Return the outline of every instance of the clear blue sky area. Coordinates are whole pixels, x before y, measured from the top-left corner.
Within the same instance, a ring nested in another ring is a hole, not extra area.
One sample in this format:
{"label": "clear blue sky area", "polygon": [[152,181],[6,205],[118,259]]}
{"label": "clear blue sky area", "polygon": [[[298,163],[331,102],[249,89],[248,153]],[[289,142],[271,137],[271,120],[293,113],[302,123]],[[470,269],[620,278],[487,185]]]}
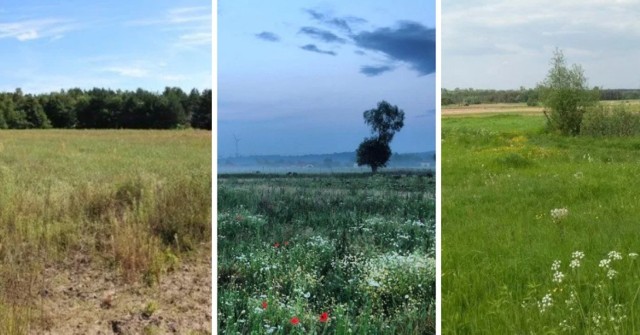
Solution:
{"label": "clear blue sky area", "polygon": [[0,91],[13,91],[19,87],[26,93],[48,92],[77,87],[85,89],[95,87],[132,90],[139,88],[160,92],[166,86],[176,86],[188,91],[192,88],[212,88],[212,42],[211,21],[212,5],[210,0],[201,0],[69,1],[22,1],[10,0],[0,2],[0,85]]}
{"label": "clear blue sky area", "polygon": [[257,1],[219,0],[218,8],[218,153],[223,157],[235,155],[235,138],[239,138],[240,155],[325,153],[354,151],[362,140],[370,134],[362,118],[363,111],[377,107],[378,101],[385,100],[405,111],[405,126],[390,144],[394,152],[413,152],[434,150],[435,144],[435,2],[422,0],[397,3],[386,1]]}

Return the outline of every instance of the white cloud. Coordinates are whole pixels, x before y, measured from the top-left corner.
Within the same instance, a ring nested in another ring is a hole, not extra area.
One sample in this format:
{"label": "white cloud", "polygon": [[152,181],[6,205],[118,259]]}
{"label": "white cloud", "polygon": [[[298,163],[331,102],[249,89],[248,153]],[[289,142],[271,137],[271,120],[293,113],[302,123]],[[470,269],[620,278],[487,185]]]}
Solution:
{"label": "white cloud", "polygon": [[180,36],[180,40],[179,44],[182,45],[187,46],[210,45],[212,40],[212,36],[211,32],[195,32],[193,33],[185,34]]}
{"label": "white cloud", "polygon": [[69,21],[57,19],[38,19],[36,20],[27,20],[11,22],[0,22],[0,39],[5,38],[14,38],[20,41],[27,41],[41,38],[57,36],[61,36],[65,33],[74,29],[74,25]]}
{"label": "white cloud", "polygon": [[488,4],[484,1],[471,0],[452,2],[442,1],[442,69],[443,87],[516,88],[520,85],[531,87],[543,79],[554,48],[558,47],[564,51],[570,63],[581,63],[591,81],[611,87],[635,86],[640,75],[640,69],[625,73],[613,73],[613,68],[619,68],[612,61],[607,65],[606,59],[625,59],[632,65],[640,51],[640,46],[637,42],[640,38],[640,21],[636,18],[640,10],[640,2],[627,0],[563,0],[494,1]]}
{"label": "white cloud", "polygon": [[175,8],[168,11],[167,16],[169,22],[174,24],[178,24],[198,22],[211,22],[211,9],[207,7],[183,7],[181,8]]}
{"label": "white cloud", "polygon": [[181,31],[177,41],[174,45],[178,47],[210,46],[212,42],[211,21],[211,7],[180,7],[167,10],[162,17],[156,18],[148,18],[130,21],[124,24],[136,26],[162,26],[165,31]]}
{"label": "white cloud", "polygon": [[142,78],[148,76],[149,71],[147,69],[139,67],[110,67],[103,69],[106,71],[115,73],[121,76],[137,78]]}

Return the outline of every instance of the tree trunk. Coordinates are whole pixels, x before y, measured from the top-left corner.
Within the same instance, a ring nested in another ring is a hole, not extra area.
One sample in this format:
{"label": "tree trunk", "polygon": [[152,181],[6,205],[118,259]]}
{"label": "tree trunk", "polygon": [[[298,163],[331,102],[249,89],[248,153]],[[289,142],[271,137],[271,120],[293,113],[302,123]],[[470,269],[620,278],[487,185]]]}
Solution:
{"label": "tree trunk", "polygon": [[372,174],[378,173],[377,172],[378,166],[371,166]]}

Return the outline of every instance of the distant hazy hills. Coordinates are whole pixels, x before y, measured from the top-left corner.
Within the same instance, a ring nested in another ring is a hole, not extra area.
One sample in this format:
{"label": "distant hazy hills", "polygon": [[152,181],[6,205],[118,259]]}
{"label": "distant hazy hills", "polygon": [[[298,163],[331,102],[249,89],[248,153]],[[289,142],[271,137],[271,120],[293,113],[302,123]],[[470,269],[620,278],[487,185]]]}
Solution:
{"label": "distant hazy hills", "polygon": [[[359,168],[355,165],[356,161],[356,152],[340,152],[342,153],[322,154],[315,154],[295,156],[275,155],[262,155],[231,157],[218,157],[218,167],[219,171],[248,170],[279,170],[283,169],[294,170],[348,170],[356,168],[361,169],[367,169],[366,166]],[[387,165],[387,168],[412,168],[435,169],[435,151],[411,153],[398,154],[394,153]]]}

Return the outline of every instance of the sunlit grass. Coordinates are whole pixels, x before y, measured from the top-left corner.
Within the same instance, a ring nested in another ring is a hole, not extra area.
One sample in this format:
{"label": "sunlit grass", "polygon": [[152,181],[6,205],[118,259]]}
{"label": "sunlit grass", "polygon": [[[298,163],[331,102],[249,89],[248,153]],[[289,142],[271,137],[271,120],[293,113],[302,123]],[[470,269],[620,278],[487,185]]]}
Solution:
{"label": "sunlit grass", "polygon": [[[638,252],[637,236],[640,230],[636,220],[640,215],[639,182],[638,177],[640,137],[618,138],[562,137],[544,132],[545,119],[541,116],[501,115],[495,116],[443,119],[442,170],[442,329],[445,334],[532,334],[549,333],[596,334],[637,333],[640,327],[637,292],[640,282],[640,268],[628,258],[628,254]],[[570,291],[568,286],[558,287],[551,267],[554,260],[562,260],[562,271],[568,280],[581,280],[573,286],[580,297],[598,297],[581,300],[578,308],[582,313],[573,313],[558,290]],[[621,275],[610,285],[598,287],[609,280],[597,265],[612,251],[617,251],[624,255],[625,268],[619,268]],[[574,251],[585,252],[585,263],[579,276],[568,269]],[[555,308],[551,314],[542,314],[537,305],[551,290]],[[619,322],[596,325],[592,318],[617,313],[617,305],[622,305]],[[558,209],[567,209],[566,215],[559,219]]]}

